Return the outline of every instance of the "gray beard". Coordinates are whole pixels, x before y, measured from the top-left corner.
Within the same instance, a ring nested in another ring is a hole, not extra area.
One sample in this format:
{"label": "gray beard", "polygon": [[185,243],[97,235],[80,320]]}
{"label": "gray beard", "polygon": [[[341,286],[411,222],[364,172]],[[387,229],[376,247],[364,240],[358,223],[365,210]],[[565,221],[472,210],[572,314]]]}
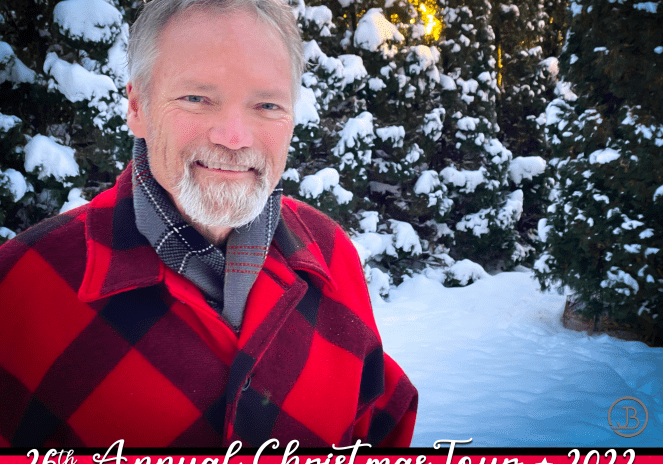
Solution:
{"label": "gray beard", "polygon": [[[194,150],[184,164],[183,176],[176,186],[176,199],[185,214],[193,221],[205,227],[218,227],[237,228],[253,221],[263,210],[271,192],[269,181],[271,177],[270,167],[265,158],[259,151],[250,149],[237,152],[219,148],[212,149],[204,147]],[[218,161],[229,164],[239,164],[252,167],[256,178],[254,182],[228,182],[210,183],[205,186],[199,185],[193,178],[192,167],[196,160],[205,161]]]}

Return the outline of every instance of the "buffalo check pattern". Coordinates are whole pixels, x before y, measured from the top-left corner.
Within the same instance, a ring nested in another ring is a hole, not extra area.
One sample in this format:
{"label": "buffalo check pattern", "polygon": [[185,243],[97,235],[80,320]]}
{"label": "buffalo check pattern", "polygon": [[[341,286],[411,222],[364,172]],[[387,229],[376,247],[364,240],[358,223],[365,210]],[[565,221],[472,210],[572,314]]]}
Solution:
{"label": "buffalo check pattern", "polygon": [[0,248],[0,446],[27,447],[106,447],[121,438],[127,447],[199,446],[220,447],[240,439],[246,446],[257,447],[270,438],[278,438],[282,446],[293,438],[303,446],[351,445],[357,440],[383,446],[409,446],[416,416],[417,392],[398,365],[383,353],[358,257],[348,237],[336,224],[311,207],[283,197],[279,222],[264,264],[247,299],[241,331],[238,336],[206,302],[198,287],[165,266],[135,226],[130,167],[110,190],[98,195],[91,203],[36,225]]}

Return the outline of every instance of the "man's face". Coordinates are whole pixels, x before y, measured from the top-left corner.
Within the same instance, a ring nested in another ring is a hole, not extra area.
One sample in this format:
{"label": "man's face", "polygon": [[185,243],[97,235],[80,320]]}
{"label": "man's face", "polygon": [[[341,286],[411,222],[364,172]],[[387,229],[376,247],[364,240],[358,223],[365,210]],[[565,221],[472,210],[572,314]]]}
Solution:
{"label": "man's face", "polygon": [[222,15],[212,12],[193,11],[174,18],[163,31],[159,41],[159,55],[154,65],[150,85],[149,110],[141,107],[141,97],[133,85],[128,84],[129,104],[128,123],[135,135],[146,139],[150,158],[150,166],[156,180],[168,193],[181,213],[188,219],[207,227],[237,227],[251,221],[263,208],[266,200],[277,184],[284,170],[293,128],[293,110],[290,59],[285,45],[273,30],[259,21],[253,14],[246,12]]}

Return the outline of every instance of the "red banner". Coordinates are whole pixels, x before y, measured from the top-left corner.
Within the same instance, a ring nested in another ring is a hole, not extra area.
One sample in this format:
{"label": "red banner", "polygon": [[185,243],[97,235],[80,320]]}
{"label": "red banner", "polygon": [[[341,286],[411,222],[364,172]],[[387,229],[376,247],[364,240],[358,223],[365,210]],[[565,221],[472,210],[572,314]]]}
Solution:
{"label": "red banner", "polygon": [[45,449],[34,449],[18,454],[18,450],[0,449],[0,464],[663,464],[663,449],[649,448],[614,449],[562,448],[472,448],[458,447],[470,441],[441,440],[435,444],[435,448],[419,448],[378,450],[358,441],[354,446],[324,449],[300,448],[296,439],[284,445],[273,439],[267,441],[259,449],[245,448],[237,441],[228,448],[218,450],[123,449],[124,442],[119,440],[106,450],[87,449],[69,450]]}

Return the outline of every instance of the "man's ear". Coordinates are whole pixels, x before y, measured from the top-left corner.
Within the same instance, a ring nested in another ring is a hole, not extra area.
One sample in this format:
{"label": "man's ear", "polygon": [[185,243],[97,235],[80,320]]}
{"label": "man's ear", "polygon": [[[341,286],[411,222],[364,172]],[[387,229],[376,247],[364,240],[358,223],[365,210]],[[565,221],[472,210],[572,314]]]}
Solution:
{"label": "man's ear", "polygon": [[128,82],[126,88],[128,97],[128,101],[127,124],[135,136],[139,138],[146,138],[147,134],[147,123],[146,116],[143,109],[138,91],[132,82]]}

